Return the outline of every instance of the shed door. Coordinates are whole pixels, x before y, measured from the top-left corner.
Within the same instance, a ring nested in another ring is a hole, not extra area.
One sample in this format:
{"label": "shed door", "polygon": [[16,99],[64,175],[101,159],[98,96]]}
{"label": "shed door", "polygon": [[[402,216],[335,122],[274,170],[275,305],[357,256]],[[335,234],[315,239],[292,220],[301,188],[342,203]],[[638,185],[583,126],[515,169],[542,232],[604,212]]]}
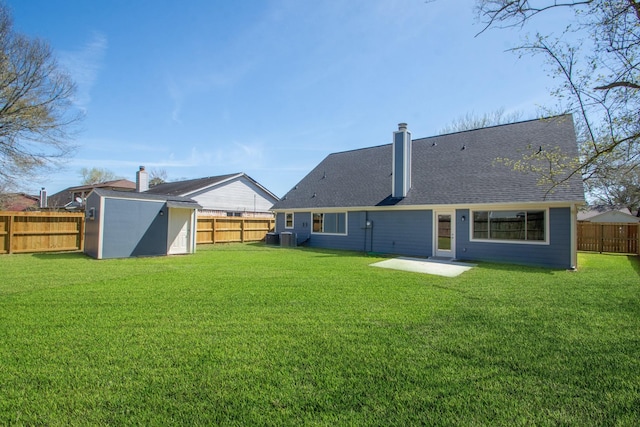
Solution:
{"label": "shed door", "polygon": [[181,209],[169,208],[169,254],[181,254],[190,253],[191,229],[191,222],[192,210],[188,209]]}

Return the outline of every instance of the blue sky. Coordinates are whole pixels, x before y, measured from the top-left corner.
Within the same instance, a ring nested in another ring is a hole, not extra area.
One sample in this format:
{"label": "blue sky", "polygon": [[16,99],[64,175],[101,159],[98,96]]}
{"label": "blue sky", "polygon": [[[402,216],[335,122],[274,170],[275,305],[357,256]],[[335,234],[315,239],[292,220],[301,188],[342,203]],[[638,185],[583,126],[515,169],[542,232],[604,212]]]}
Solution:
{"label": "blue sky", "polygon": [[[26,187],[35,194],[44,185],[50,194],[81,183],[80,168],[102,167],[133,181],[139,165],[151,170],[166,170],[169,181],[244,172],[281,197],[329,153],[389,143],[398,122],[407,122],[414,138],[430,136],[466,113],[482,114],[500,109],[522,112],[524,119],[535,117],[541,107],[553,107],[556,101],[548,94],[553,86],[540,57],[520,57],[506,50],[517,45],[524,31],[495,30],[473,37],[482,28],[475,20],[473,0],[320,0],[249,0],[237,1],[205,0],[172,1],[158,0],[7,0],[17,31],[47,40],[78,85],[75,105],[86,113],[75,141],[79,149],[64,169]],[[550,14],[536,21],[539,29],[562,26],[561,18]]]}

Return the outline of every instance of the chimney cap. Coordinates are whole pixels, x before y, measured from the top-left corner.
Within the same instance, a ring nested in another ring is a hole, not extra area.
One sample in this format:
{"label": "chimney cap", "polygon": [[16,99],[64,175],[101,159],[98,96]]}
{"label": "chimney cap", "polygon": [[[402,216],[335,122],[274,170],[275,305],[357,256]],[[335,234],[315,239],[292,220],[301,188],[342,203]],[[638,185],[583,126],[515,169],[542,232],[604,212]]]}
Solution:
{"label": "chimney cap", "polygon": [[139,166],[139,170],[142,171],[146,170],[145,169],[145,166]]}
{"label": "chimney cap", "polygon": [[407,123],[401,122],[403,123],[399,123],[398,126],[399,131],[403,131],[407,130]]}

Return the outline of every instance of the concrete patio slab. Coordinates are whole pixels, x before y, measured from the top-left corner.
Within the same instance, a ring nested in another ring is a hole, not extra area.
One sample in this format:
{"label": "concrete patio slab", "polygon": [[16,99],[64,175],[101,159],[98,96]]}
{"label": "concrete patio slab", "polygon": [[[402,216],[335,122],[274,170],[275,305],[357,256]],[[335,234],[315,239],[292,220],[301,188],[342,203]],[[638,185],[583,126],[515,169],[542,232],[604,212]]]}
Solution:
{"label": "concrete patio slab", "polygon": [[427,259],[400,257],[371,264],[369,265],[377,267],[428,274],[450,277],[455,277],[472,268],[476,265],[461,262]]}

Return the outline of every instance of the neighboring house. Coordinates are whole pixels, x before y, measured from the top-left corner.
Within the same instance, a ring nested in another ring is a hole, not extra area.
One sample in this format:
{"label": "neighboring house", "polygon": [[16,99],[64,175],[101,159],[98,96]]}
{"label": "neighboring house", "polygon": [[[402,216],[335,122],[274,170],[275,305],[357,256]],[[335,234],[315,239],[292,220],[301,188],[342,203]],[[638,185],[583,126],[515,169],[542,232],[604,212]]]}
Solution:
{"label": "neighboring house", "polygon": [[84,206],[84,202],[89,193],[95,188],[99,188],[116,191],[134,191],[136,188],[136,184],[130,180],[120,179],[95,184],[91,184],[71,187],[65,189],[48,197],[48,208],[64,208],[69,210],[80,209]]}
{"label": "neighboring house", "polygon": [[278,202],[273,207],[276,217],[276,233],[293,233],[295,243],[316,247],[427,257],[441,257],[464,260],[504,262],[573,269],[577,263],[576,238],[576,215],[578,207],[584,203],[584,192],[581,177],[577,173],[552,191],[538,184],[540,176],[516,170],[499,159],[521,160],[525,154],[539,152],[543,164],[546,150],[555,158],[558,150],[571,159],[579,157],[571,114],[544,119],[540,119],[414,140],[403,123],[393,135],[392,144],[330,154]]}
{"label": "neighboring house", "polygon": [[270,209],[273,204],[278,201],[278,197],[244,173],[231,174],[159,184],[150,188],[145,192],[151,194],[163,194],[175,196],[190,197],[202,206],[200,214],[216,216],[263,217],[274,217]]}
{"label": "neighboring house", "polygon": [[85,233],[84,252],[90,256],[98,259],[194,253],[196,248],[196,210],[201,207],[193,200],[182,197],[131,192],[115,191],[96,188],[87,196],[85,215]]}
{"label": "neighboring house", "polygon": [[627,208],[616,208],[604,206],[597,206],[587,210],[580,210],[577,217],[578,221],[604,223],[640,223],[640,218],[631,214],[630,210]]}
{"label": "neighboring house", "polygon": [[24,193],[11,193],[0,195],[0,210],[13,211],[21,211],[34,210],[38,208],[40,200],[38,196],[29,195]]}

